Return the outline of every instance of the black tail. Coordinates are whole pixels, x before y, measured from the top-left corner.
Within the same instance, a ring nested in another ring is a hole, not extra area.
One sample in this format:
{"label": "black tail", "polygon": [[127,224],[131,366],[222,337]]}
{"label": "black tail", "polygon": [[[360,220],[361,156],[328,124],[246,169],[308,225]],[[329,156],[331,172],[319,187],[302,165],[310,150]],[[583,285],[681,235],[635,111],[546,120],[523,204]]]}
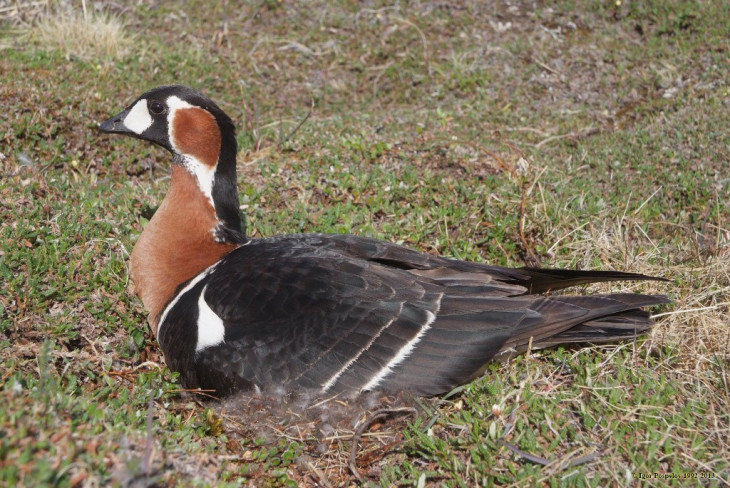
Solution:
{"label": "black tail", "polygon": [[553,290],[560,290],[568,287],[601,282],[624,281],[640,281],[644,280],[659,281],[669,281],[663,278],[654,277],[637,273],[633,273],[613,271],[602,271],[534,268],[525,267],[519,269],[531,278],[527,281],[521,281],[517,280],[513,283],[528,287],[529,294],[538,294]]}
{"label": "black tail", "polygon": [[[654,325],[649,312],[636,308],[604,316],[579,324],[553,336],[533,343],[534,348],[543,348],[572,343],[590,343],[595,344],[602,343],[617,342],[636,338],[649,330]],[[669,299],[663,295],[635,295],[644,299],[641,307],[670,303]]]}

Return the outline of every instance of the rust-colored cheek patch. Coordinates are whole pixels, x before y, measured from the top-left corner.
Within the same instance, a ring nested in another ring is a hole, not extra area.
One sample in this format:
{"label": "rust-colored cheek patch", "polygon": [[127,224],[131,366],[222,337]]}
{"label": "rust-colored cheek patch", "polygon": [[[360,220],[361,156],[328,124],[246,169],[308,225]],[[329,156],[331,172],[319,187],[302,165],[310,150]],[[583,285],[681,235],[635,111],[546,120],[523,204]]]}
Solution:
{"label": "rust-colored cheek patch", "polygon": [[174,115],[171,134],[174,146],[179,153],[193,157],[211,168],[217,164],[221,145],[221,137],[220,130],[214,117],[203,109],[197,107],[177,109]]}

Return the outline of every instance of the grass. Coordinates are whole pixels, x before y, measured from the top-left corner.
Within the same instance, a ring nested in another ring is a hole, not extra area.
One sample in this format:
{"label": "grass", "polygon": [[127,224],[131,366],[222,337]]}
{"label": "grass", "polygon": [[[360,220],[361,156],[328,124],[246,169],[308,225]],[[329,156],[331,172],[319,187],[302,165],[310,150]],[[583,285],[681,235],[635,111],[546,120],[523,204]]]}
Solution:
{"label": "grass", "polygon": [[[356,482],[347,462],[357,424],[382,405],[416,405],[420,414],[374,422],[360,440],[356,464],[366,486],[510,486],[730,485],[729,303],[730,263],[728,64],[730,23],[721,2],[557,2],[534,9],[480,2],[367,6],[344,0],[334,4],[267,1],[238,7],[224,2],[140,2],[123,10],[98,11],[102,3],[87,2],[87,18],[116,15],[123,26],[115,35],[124,50],[110,56],[88,35],[83,55],[37,36],[28,44],[24,26],[52,26],[45,8],[4,14],[0,26],[0,98],[5,111],[0,123],[0,486],[74,486],[156,484],[167,486],[340,486]],[[180,390],[145,323],[147,315],[129,289],[127,259],[139,232],[161,201],[167,186],[167,154],[137,141],[98,136],[93,127],[151,86],[173,82],[192,84],[211,96],[238,122],[240,192],[250,234],[257,236],[297,232],[349,232],[398,241],[425,251],[500,264],[619,269],[664,276],[672,283],[615,285],[585,290],[630,290],[671,295],[674,305],[656,310],[658,325],[644,340],[620,345],[537,351],[506,364],[491,364],[485,376],[443,400],[369,398],[360,403],[301,413],[288,405],[243,397],[219,403]],[[85,24],[80,2],[65,19]]]}
{"label": "grass", "polygon": [[88,59],[117,59],[125,56],[134,40],[132,34],[125,31],[118,17],[103,13],[83,13],[72,10],[61,10],[51,15],[45,15],[36,24],[32,30],[31,40],[47,49],[56,49],[65,53],[67,57],[73,56]]}

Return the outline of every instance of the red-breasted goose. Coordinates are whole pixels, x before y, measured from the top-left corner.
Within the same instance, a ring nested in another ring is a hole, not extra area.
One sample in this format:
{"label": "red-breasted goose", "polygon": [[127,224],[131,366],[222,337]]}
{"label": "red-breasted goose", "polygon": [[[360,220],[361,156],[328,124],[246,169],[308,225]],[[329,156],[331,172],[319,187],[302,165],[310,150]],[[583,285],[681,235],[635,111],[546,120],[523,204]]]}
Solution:
{"label": "red-breasted goose", "polygon": [[438,257],[379,240],[351,235],[302,234],[250,239],[242,231],[236,183],[236,144],[234,123],[214,102],[189,87],[177,85],[152,89],[98,128],[103,132],[124,134],[156,143],[172,153],[172,174],[168,193],[135,245],[131,258],[131,276],[170,368],[179,373],[184,387],[210,389],[222,396],[238,391],[283,388],[288,391],[309,390],[326,395],[350,395],[373,390],[389,391],[408,390],[421,395],[440,394],[471,380],[496,356],[524,351],[531,339],[533,348],[578,342],[604,342],[632,338],[651,327],[652,321],[642,307],[668,303],[666,296],[625,293],[581,296],[545,295],[548,291],[592,282],[658,279],[633,273],[522,268],[514,269]]}

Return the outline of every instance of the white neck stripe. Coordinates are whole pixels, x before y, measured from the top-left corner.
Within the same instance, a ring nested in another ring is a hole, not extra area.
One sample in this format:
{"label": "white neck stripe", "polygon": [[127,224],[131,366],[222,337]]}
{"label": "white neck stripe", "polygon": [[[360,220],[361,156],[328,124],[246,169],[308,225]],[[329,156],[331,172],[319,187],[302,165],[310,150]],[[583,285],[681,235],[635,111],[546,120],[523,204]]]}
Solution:
{"label": "white neck stripe", "polygon": [[215,166],[211,168],[190,155],[182,153],[175,143],[175,138],[173,133],[174,127],[174,120],[177,110],[194,108],[194,106],[176,96],[171,96],[167,98],[166,103],[169,109],[168,117],[169,137],[170,143],[174,151],[182,157],[184,161],[183,165],[187,171],[194,176],[201,191],[215,209],[215,204],[212,195],[212,191],[215,179]]}

